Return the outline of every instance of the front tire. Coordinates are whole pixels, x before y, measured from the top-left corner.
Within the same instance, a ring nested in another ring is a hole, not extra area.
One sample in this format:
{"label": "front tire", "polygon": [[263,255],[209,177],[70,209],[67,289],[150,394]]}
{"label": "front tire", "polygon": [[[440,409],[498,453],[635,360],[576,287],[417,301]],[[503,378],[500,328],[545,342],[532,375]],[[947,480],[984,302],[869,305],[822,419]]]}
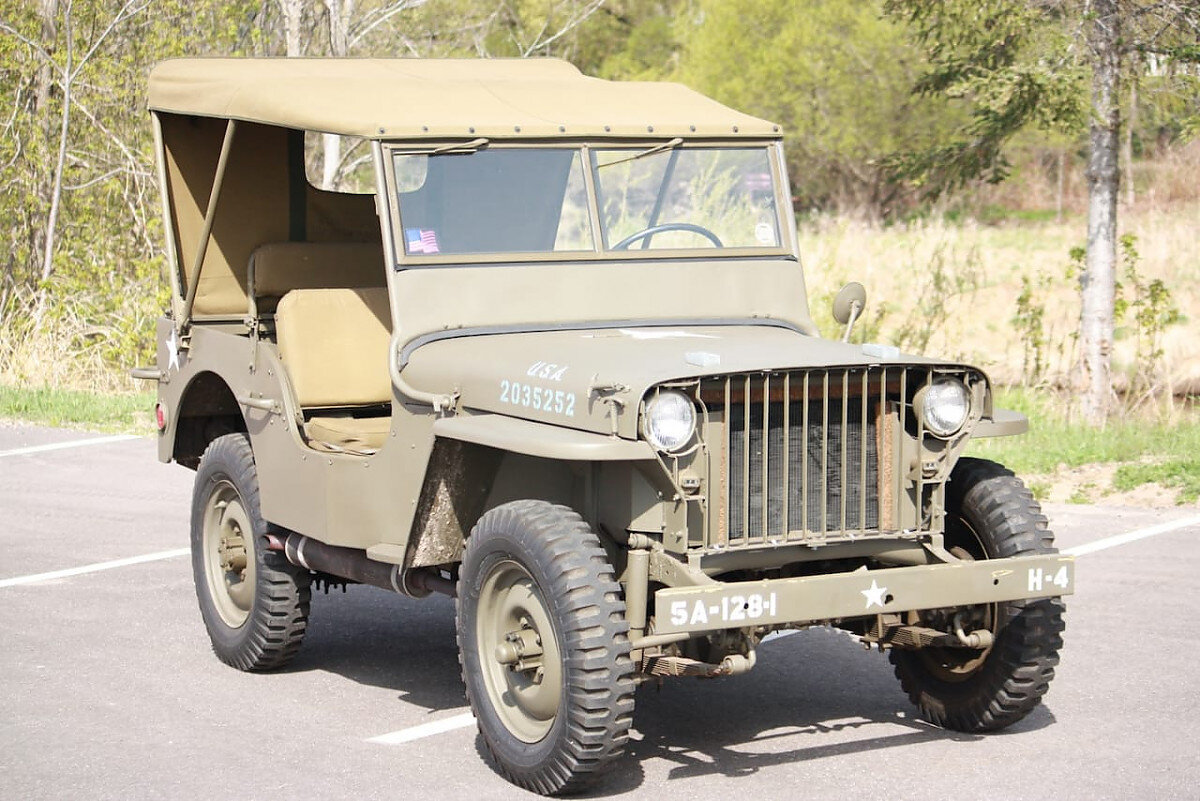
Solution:
{"label": "front tire", "polygon": [[309,572],[288,563],[281,553],[268,550],[266,540],[270,527],[261,517],[256,467],[248,438],[242,433],[220,436],[207,447],[200,461],[194,485],[191,525],[192,566],[200,610],[215,654],[222,661],[245,672],[279,668],[294,657],[305,635],[311,595]]}
{"label": "front tire", "polygon": [[482,516],[467,540],[460,575],[457,605],[457,632],[464,684],[486,750],[504,778],[525,789],[547,795],[576,790],[592,782],[623,753],[632,719],[634,686],[624,602],[611,565],[598,537],[573,510],[539,501],[518,501],[492,509]]}
{"label": "front tire", "polygon": [[[892,649],[889,656],[904,690],[926,720],[944,728],[966,732],[983,732],[1004,729],[1025,717],[1039,704],[1051,681],[1062,643],[1064,605],[1059,597],[994,604],[970,610],[996,638],[990,648],[980,650],[928,648],[913,650]],[[1029,491],[1013,473],[995,462],[965,457],[956,464],[947,487],[946,547],[961,558],[990,559],[1056,552],[1047,520]],[[920,614],[939,618],[934,624],[945,628],[947,619],[943,609]]]}

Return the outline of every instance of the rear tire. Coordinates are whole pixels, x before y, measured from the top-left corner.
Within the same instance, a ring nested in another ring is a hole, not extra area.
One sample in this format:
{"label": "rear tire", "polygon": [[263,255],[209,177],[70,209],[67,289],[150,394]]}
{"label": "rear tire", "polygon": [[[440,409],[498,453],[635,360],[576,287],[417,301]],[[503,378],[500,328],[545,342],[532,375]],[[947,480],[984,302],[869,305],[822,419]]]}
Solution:
{"label": "rear tire", "polygon": [[460,575],[457,605],[457,632],[464,684],[487,753],[505,779],[525,789],[547,795],[572,791],[591,783],[622,754],[632,720],[634,686],[624,602],[611,565],[598,537],[573,510],[539,501],[517,501],[493,509],[483,515],[467,540]]}
{"label": "rear tire", "polygon": [[261,517],[257,476],[252,449],[244,433],[222,435],[210,443],[201,458],[194,485],[191,525],[192,564],[199,607],[215,653],[220,660],[243,671],[259,671],[279,668],[295,656],[305,634],[311,594],[309,572],[288,563],[281,553],[268,550],[266,540],[270,527]]}
{"label": "rear tire", "polygon": [[[1054,674],[1062,641],[1064,603],[1058,598],[1008,602],[976,609],[996,638],[992,646],[984,650],[926,648],[918,650],[892,649],[889,655],[904,690],[926,720],[944,728],[966,732],[983,732],[1003,729],[1024,718],[1040,703]],[[964,558],[988,559],[1057,552],[1046,519],[1028,489],[1011,471],[991,461],[964,457],[956,464],[947,487],[946,547]]]}

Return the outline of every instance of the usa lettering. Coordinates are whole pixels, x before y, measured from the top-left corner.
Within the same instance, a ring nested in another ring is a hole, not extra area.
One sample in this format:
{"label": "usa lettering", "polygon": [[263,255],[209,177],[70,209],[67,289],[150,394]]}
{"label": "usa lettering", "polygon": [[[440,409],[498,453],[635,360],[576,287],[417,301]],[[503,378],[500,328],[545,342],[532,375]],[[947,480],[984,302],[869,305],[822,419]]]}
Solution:
{"label": "usa lettering", "polygon": [[561,382],[569,367],[542,361],[537,361],[532,364],[527,371],[527,376],[552,381]]}

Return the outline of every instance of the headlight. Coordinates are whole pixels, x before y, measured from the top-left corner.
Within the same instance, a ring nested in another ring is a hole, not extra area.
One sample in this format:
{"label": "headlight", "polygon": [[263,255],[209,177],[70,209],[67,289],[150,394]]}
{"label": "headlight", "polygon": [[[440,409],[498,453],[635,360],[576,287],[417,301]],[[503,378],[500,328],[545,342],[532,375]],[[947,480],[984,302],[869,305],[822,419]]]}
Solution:
{"label": "headlight", "polygon": [[914,407],[927,430],[935,436],[943,438],[948,437],[958,432],[966,422],[970,411],[970,393],[962,381],[951,378],[940,378],[919,390],[914,398]]}
{"label": "headlight", "polygon": [[671,452],[681,449],[690,441],[695,430],[696,421],[695,408],[691,400],[681,392],[670,390],[660,392],[646,401],[643,425],[643,434],[656,450]]}

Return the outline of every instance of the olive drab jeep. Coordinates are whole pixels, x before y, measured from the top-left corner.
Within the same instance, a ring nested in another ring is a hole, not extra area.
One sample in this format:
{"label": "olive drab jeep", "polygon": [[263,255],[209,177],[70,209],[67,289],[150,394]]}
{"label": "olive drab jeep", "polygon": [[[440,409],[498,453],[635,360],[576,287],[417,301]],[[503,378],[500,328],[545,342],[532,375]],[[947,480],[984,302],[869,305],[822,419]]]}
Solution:
{"label": "olive drab jeep", "polygon": [[[158,384],[159,457],[195,470],[190,542],[198,602],[217,658],[243,671],[276,669],[294,656],[305,634],[313,583],[364,583],[409,596],[454,595],[463,681],[484,745],[499,773],[517,785],[548,795],[578,788],[615,763],[629,738],[637,685],[652,678],[733,676],[753,669],[759,642],[775,631],[831,625],[889,653],[904,689],[928,721],[967,733],[1001,729],[1029,714],[1048,689],[1061,643],[1063,596],[1074,591],[1073,559],[1056,553],[1046,519],[1023,484],[999,464],[962,456],[969,439],[1021,433],[1025,418],[994,408],[988,377],[977,368],[848,341],[866,294],[852,283],[834,301],[841,341],[821,338],[809,314],[778,126],[734,111],[677,84],[598,81],[557,60],[179,59],[157,65],[149,81],[172,289],[171,310],[157,322],[157,364],[133,372]],[[368,169],[360,193],[319,190],[306,179],[305,136],[347,136]]]}

